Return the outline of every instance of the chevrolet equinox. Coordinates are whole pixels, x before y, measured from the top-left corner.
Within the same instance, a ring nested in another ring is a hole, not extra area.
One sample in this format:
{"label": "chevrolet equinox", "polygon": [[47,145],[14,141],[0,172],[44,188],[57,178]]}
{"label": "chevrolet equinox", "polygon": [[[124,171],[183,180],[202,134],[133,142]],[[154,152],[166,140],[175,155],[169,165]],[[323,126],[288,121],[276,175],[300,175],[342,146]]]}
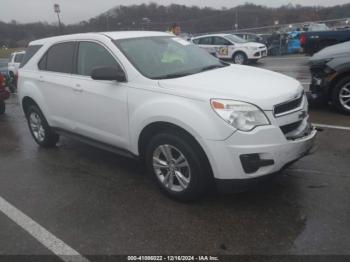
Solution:
{"label": "chevrolet equinox", "polygon": [[37,144],[42,147],[55,147],[61,135],[69,136],[125,156],[137,157],[145,163],[153,179],[164,193],[177,200],[188,201],[199,197],[215,184],[222,190],[229,190],[238,181],[246,181],[276,172],[305,155],[312,146],[316,132],[309,122],[307,101],[302,85],[292,78],[269,71],[246,66],[228,64],[219,60],[197,46],[166,32],[124,32],[90,33],[55,37],[30,42],[19,75],[19,99],[27,119],[30,131]]}

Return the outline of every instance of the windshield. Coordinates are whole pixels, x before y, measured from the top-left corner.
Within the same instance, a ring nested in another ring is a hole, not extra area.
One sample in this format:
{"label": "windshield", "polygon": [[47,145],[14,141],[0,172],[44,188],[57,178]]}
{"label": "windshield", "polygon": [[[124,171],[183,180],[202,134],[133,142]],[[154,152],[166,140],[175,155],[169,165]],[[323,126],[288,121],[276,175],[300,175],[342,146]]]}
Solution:
{"label": "windshield", "polygon": [[225,64],[202,49],[182,39],[175,37],[161,36],[163,37],[147,37],[126,39],[116,40],[114,41],[117,46],[140,73],[149,78],[154,79],[163,79],[180,77],[197,73],[217,68],[227,66]]}
{"label": "windshield", "polygon": [[247,43],[247,41],[242,38],[235,35],[227,35],[224,37],[231,41],[235,43]]}
{"label": "windshield", "polygon": [[309,31],[326,31],[330,29],[326,26],[328,25],[322,24],[311,24],[309,28]]}

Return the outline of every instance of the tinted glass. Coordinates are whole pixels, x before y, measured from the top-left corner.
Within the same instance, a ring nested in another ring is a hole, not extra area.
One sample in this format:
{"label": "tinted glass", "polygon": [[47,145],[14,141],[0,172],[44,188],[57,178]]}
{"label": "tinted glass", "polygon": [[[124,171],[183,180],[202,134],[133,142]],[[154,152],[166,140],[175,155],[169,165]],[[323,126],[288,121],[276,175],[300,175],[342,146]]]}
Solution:
{"label": "tinted glass", "polygon": [[201,48],[182,39],[175,37],[146,37],[142,38],[136,38],[116,40],[115,42],[119,48],[136,68],[144,75],[149,78],[154,79],[176,78],[187,75],[194,74],[201,72],[204,70],[209,70],[225,66],[217,59]]}
{"label": "tinted glass", "polygon": [[22,61],[20,67],[22,67],[35,55],[42,46],[43,45],[31,45],[33,46],[29,46],[26,50],[26,52]]}
{"label": "tinted glass", "polygon": [[23,59],[24,55],[25,54],[17,54],[15,57],[15,63],[21,63]]}
{"label": "tinted glass", "polygon": [[205,38],[200,38],[199,40],[199,44],[202,45],[211,45],[211,37],[203,37]]}
{"label": "tinted glass", "polygon": [[213,44],[216,45],[231,45],[231,43],[227,40],[221,37],[214,37],[213,40]]}
{"label": "tinted glass", "polygon": [[68,43],[63,43],[57,44],[50,48],[47,54],[46,63],[46,70],[49,71],[64,73],[72,73],[73,71],[74,52],[75,48],[75,43],[73,42],[66,42]]}
{"label": "tinted glass", "polygon": [[43,59],[42,57],[38,65],[38,68],[41,70],[46,70],[47,55],[48,54],[44,55]]}
{"label": "tinted glass", "polygon": [[77,68],[77,74],[86,76],[90,76],[93,69],[97,67],[106,66],[113,66],[120,67],[116,61],[107,49],[100,45],[96,43],[90,42],[81,42],[79,45],[78,57]]}
{"label": "tinted glass", "polygon": [[199,44],[199,40],[201,39],[195,39],[194,38],[193,43],[198,44]]}

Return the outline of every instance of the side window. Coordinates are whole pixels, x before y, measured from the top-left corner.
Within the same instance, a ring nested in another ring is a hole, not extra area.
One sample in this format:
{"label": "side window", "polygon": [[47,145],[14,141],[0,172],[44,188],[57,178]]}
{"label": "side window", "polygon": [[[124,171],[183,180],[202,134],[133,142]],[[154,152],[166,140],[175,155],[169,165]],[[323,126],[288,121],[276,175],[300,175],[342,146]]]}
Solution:
{"label": "side window", "polygon": [[222,37],[214,37],[213,42],[214,45],[232,45],[229,41]]}
{"label": "side window", "polygon": [[199,44],[199,40],[201,39],[193,39],[192,41],[194,42],[192,43]]}
{"label": "side window", "polygon": [[199,44],[202,45],[211,45],[211,41],[212,43],[211,38],[212,37],[204,37],[199,39]]}
{"label": "side window", "polygon": [[77,70],[77,74],[86,76],[90,76],[93,69],[97,67],[106,66],[115,66],[120,68],[118,63],[106,48],[105,48],[99,44],[92,42],[80,42],[78,51]]}
{"label": "side window", "polygon": [[24,55],[25,54],[17,54],[15,57],[15,58],[14,62],[17,63],[21,63],[23,59]]}
{"label": "side window", "polygon": [[66,73],[72,73],[73,71],[73,67],[75,47],[75,43],[73,42],[67,42],[65,43],[60,43],[55,45],[51,47],[41,60],[39,63],[39,69],[53,72]]}
{"label": "side window", "polygon": [[20,67],[22,67],[37,53],[42,46],[43,45],[31,45],[33,46],[29,46],[26,50],[26,52],[22,61]]}

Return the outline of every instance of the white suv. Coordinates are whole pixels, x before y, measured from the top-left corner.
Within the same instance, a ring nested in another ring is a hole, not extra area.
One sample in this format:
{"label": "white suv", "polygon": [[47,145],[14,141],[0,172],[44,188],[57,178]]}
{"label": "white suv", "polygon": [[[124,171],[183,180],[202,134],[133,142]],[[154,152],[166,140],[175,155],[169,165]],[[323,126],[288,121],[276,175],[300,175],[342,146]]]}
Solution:
{"label": "white suv", "polygon": [[250,61],[251,62],[256,62],[263,57],[267,56],[267,49],[266,45],[259,43],[253,42],[249,42],[238,36],[230,34],[215,34],[211,35],[206,35],[192,38],[191,41],[206,50],[211,54],[221,59],[232,60],[236,64],[246,64]]}
{"label": "white suv", "polygon": [[59,139],[59,135],[66,135],[126,156],[136,157],[144,161],[157,184],[170,197],[183,201],[199,198],[214,181],[222,189],[228,190],[239,180],[245,181],[279,171],[288,164],[305,155],[312,145],[316,132],[308,122],[308,104],[300,83],[289,77],[269,71],[243,66],[226,64],[195,45],[166,33],[150,32],[110,32],[106,33],[91,33],[56,37],[32,42],[27,50],[30,55],[20,70],[19,87],[19,98],[27,119],[31,133],[38,144],[44,147],[54,147]]}

